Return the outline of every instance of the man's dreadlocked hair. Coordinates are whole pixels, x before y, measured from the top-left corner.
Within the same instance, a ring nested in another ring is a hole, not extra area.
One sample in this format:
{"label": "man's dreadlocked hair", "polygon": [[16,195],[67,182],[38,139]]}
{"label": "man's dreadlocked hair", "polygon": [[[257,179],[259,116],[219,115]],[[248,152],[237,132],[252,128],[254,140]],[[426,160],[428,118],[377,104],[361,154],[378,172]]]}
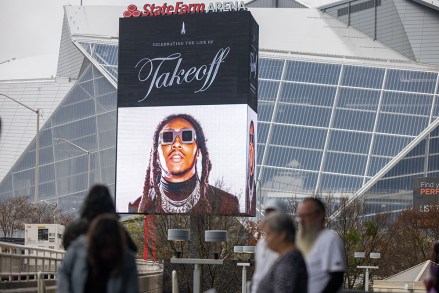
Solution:
{"label": "man's dreadlocked hair", "polygon": [[[212,166],[206,144],[205,136],[200,124],[195,118],[187,114],[173,114],[166,117],[160,122],[155,130],[153,137],[153,145],[151,150],[149,164],[147,168],[142,199],[139,206],[139,211],[144,212],[148,209],[153,208],[155,212],[160,212],[162,203],[161,194],[159,187],[162,171],[158,157],[159,135],[163,127],[174,119],[182,119],[187,121],[192,124],[196,133],[196,141],[198,149],[201,151],[202,159],[202,170],[200,179],[200,198],[196,209],[192,212],[199,213],[211,213],[212,209],[207,197],[208,180],[210,171]],[[149,195],[151,188],[153,188],[157,197],[153,200]]]}

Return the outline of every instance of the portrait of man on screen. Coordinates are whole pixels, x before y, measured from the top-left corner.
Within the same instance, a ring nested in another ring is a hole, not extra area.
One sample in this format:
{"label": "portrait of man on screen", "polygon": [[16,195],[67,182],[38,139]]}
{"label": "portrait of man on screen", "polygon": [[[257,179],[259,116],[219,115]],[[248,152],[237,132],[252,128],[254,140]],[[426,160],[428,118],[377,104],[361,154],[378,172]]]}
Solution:
{"label": "portrait of man on screen", "polygon": [[129,205],[129,211],[134,212],[152,214],[184,214],[193,213],[202,214],[239,215],[239,202],[236,196],[209,184],[209,174],[212,168],[212,163],[210,159],[204,132],[200,124],[193,116],[186,114],[173,114],[164,118],[157,126],[154,132],[152,147],[150,154],[149,163],[147,167],[142,196]]}

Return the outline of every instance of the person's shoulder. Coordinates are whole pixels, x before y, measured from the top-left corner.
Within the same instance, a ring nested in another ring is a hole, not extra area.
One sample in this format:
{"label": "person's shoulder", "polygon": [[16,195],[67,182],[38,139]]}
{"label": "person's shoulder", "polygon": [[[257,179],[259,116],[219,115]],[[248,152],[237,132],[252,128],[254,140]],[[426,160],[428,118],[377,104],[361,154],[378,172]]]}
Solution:
{"label": "person's shoulder", "polygon": [[340,237],[339,236],[335,231],[326,228],[324,229],[323,229],[321,233],[321,237],[318,238],[321,238],[323,242],[333,241],[337,241],[335,242],[341,241]]}

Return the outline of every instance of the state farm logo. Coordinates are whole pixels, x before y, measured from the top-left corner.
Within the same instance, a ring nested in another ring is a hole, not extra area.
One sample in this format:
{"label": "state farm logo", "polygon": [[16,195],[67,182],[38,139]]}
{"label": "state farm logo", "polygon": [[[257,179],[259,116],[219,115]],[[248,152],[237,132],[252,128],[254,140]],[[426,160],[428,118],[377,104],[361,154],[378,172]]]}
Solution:
{"label": "state farm logo", "polygon": [[213,12],[236,11],[240,11],[247,10],[243,1],[240,2],[236,1],[234,2],[218,2],[206,4],[204,3],[196,3],[186,4],[183,2],[176,2],[175,5],[169,5],[166,3],[162,4],[164,5],[146,4],[143,7],[143,11],[138,10],[136,5],[132,4],[127,7],[127,11],[123,12],[123,17],[127,18],[132,17],[136,17],[170,15],[183,14],[206,13]]}

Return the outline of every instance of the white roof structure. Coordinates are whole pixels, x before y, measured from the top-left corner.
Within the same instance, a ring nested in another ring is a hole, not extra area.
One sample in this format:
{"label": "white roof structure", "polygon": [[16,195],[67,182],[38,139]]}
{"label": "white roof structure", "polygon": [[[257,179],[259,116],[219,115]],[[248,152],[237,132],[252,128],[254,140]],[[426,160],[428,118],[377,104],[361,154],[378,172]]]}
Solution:
{"label": "white roof structure", "polygon": [[412,292],[425,292],[425,286],[423,282],[429,275],[430,267],[435,264],[429,260],[421,263],[404,271],[383,280],[375,280],[373,286],[373,291],[376,292],[405,292],[403,291]]}
{"label": "white roof structure", "polygon": [[[351,27],[348,27],[337,20],[315,9],[273,8],[251,8],[250,10],[258,23],[260,28],[260,40],[259,47],[262,51],[266,50],[299,54],[329,56],[344,58],[353,58],[377,60],[389,60],[404,63],[413,63],[411,60],[364,35]],[[127,7],[77,6],[66,6],[65,9],[71,32],[73,41],[83,41],[90,40],[113,43],[117,43],[119,22],[118,21]]]}

